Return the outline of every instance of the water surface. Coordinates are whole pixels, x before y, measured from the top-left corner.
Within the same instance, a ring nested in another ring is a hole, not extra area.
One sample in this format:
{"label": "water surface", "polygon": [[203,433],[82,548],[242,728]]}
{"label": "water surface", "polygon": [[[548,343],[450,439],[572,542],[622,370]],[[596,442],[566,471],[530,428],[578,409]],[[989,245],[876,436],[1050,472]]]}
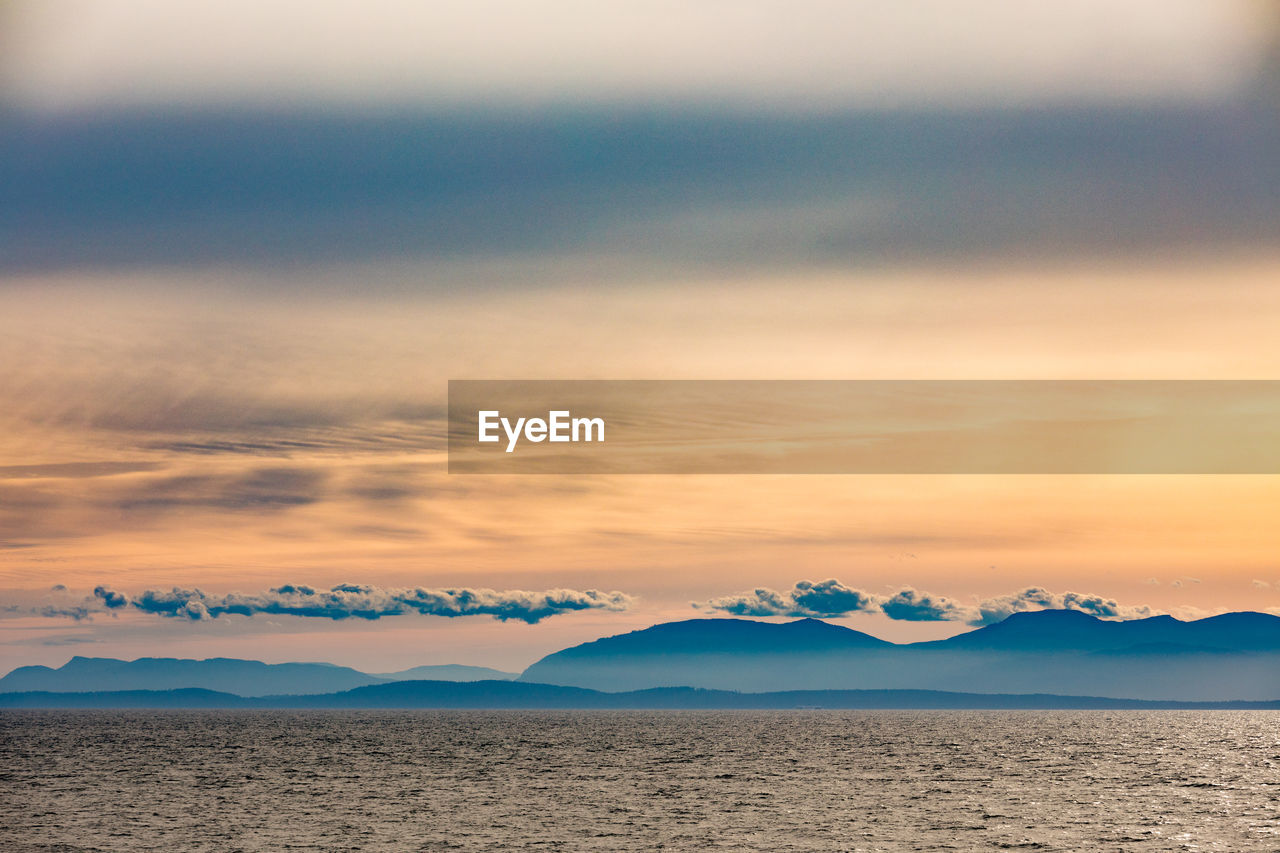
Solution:
{"label": "water surface", "polygon": [[137,851],[736,850],[893,851],[1015,849],[1280,851],[1280,711],[1076,712],[867,711],[511,712],[482,711],[220,712],[0,712],[0,851]]}

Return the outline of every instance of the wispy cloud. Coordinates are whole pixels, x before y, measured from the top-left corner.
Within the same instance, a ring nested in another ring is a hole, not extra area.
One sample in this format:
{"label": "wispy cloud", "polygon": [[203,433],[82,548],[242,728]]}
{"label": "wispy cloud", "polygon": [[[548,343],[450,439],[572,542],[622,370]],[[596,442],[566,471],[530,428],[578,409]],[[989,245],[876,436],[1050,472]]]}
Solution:
{"label": "wispy cloud", "polygon": [[100,462],[39,464],[8,466],[0,466],[0,479],[86,478],[152,471],[160,467],[158,463],[150,462],[135,462],[101,461]]}
{"label": "wispy cloud", "polygon": [[118,502],[119,507],[126,510],[147,509],[154,511],[198,507],[226,510],[266,511],[309,504],[318,500],[326,475],[325,471],[304,468],[266,467],[229,475],[182,475],[159,478],[134,488],[133,492],[121,496]]}
{"label": "wispy cloud", "polygon": [[0,605],[0,618],[16,618],[36,616],[48,618],[67,618],[77,621],[89,620],[96,614],[105,614],[123,606],[122,597],[102,587],[95,590],[93,595],[88,595],[68,589],[64,584],[55,584],[46,591],[39,593],[21,594]]}
{"label": "wispy cloud", "polygon": [[822,582],[800,581],[790,590],[784,592],[763,588],[693,604],[696,608],[742,616],[840,617],[862,612],[880,612],[892,619],[907,621],[961,621],[977,627],[998,622],[1017,612],[1053,609],[1078,610],[1104,619],[1135,619],[1157,615],[1158,611],[1146,606],[1127,606],[1099,595],[1071,592],[1055,593],[1039,587],[1031,587],[1006,595],[981,600],[974,604],[963,603],[946,597],[907,587],[888,597],[849,587],[834,578]]}

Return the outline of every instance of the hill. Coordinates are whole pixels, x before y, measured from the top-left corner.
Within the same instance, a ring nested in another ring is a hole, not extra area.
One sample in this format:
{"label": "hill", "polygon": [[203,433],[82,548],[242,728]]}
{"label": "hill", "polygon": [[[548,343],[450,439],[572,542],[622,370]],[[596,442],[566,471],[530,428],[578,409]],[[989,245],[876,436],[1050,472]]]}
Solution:
{"label": "hill", "polygon": [[[1003,621],[940,641],[897,645],[855,630],[810,618],[781,623],[731,618],[683,620],[595,640],[547,655],[517,677],[521,683],[616,692],[681,687],[754,693],[802,690],[915,690],[993,694],[1043,694],[1188,701],[1269,700],[1280,697],[1280,617],[1259,613],[1234,613],[1186,622],[1166,616],[1126,621],[1106,621],[1079,611],[1018,612]],[[0,679],[0,693],[72,693],[198,689],[242,697],[328,695],[358,689],[420,681],[499,683],[515,675],[482,667],[426,666],[377,675],[324,663],[269,663],[221,658],[205,660],[142,658],[134,661],[76,656],[61,667],[22,666]]]}
{"label": "hill", "polygon": [[810,619],[781,624],[732,619],[705,619],[671,623],[586,643],[544,657],[523,672],[520,680],[617,691],[684,685],[712,689],[755,691],[826,689],[896,689],[1121,696],[1133,698],[1182,700],[1271,699],[1280,696],[1280,617],[1257,613],[1236,613],[1187,622],[1165,616],[1124,622],[1103,620],[1077,611],[1048,611],[1018,613],[999,623],[936,642],[894,645],[852,630]]}
{"label": "hill", "polygon": [[1280,650],[1280,617],[1256,612],[1229,613],[1193,621],[1182,621],[1167,615],[1124,621],[1103,620],[1075,610],[1048,610],[1013,614],[1000,622],[944,640],[915,645],[951,649],[995,649],[1013,651],[1117,651],[1146,647],[1150,649],[1171,648],[1248,652]]}
{"label": "hill", "polygon": [[706,690],[683,687],[612,693],[561,686],[504,681],[470,682],[413,681],[368,686],[333,694],[297,696],[239,697],[231,694],[200,690],[148,691],[115,691],[72,693],[30,692],[0,694],[0,709],[417,709],[540,709],[621,710],[626,709],[679,710],[754,709],[758,710],[877,709],[1280,709],[1280,702],[1159,702],[1090,696],[1007,695],[911,690],[788,691],[757,693]]}
{"label": "hill", "polygon": [[425,665],[390,673],[376,673],[376,677],[390,681],[421,680],[462,681],[498,680],[515,680],[520,673],[507,672],[487,667],[458,665],[449,665]]}
{"label": "hill", "polygon": [[452,665],[427,665],[387,674],[371,674],[327,663],[292,663],[268,664],[258,661],[222,658],[201,660],[166,658],[141,658],[133,661],[76,656],[60,667],[30,666],[19,667],[0,679],[0,693],[23,692],[67,692],[199,689],[248,697],[275,694],[316,694],[337,692],[360,686],[408,680],[469,681],[514,679],[516,674],[483,667]]}
{"label": "hill", "polygon": [[323,663],[294,663],[268,664],[258,661],[221,658],[202,660],[166,658],[142,658],[132,661],[76,656],[61,667],[27,666],[15,669],[0,680],[0,692],[39,691],[66,692],[138,690],[166,690],[193,688],[226,692],[244,696],[259,696],[274,693],[318,693],[340,691],[384,680],[349,668]]}

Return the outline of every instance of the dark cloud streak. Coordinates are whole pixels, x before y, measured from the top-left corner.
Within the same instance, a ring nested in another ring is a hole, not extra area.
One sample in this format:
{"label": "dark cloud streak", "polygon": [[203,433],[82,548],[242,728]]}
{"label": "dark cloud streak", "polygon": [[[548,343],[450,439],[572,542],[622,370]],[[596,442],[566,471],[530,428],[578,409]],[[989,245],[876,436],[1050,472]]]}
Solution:
{"label": "dark cloud streak", "polygon": [[311,504],[319,500],[327,473],[313,468],[268,467],[230,475],[177,475],[146,481],[116,500],[117,506],[125,510],[162,510],[189,507],[201,507],[225,510],[275,510]]}
{"label": "dark cloud streak", "polygon": [[858,112],[812,116],[735,113],[711,108],[550,110],[539,113],[467,112],[276,113],[224,111],[40,116],[11,110],[0,124],[0,180],[12,201],[0,215],[0,271],[219,264],[282,267],[398,258],[475,259],[588,256],[626,258],[625,269],[670,263],[789,267],[799,262],[877,262],[962,255],[1146,251],[1186,245],[1273,244],[1280,234],[1280,120],[1267,104],[1244,102],[1190,107]]}

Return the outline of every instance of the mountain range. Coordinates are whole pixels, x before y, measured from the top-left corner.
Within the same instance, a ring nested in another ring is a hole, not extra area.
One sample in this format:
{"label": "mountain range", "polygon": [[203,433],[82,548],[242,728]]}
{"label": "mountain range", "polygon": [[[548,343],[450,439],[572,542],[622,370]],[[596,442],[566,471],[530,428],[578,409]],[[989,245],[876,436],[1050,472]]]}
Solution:
{"label": "mountain range", "polygon": [[75,656],[61,667],[29,666],[19,667],[0,679],[0,693],[41,691],[58,693],[106,691],[146,691],[194,688],[229,693],[245,697],[292,694],[321,694],[348,690],[357,687],[391,682],[425,680],[454,681],[511,680],[518,675],[488,668],[456,665],[422,666],[393,673],[369,674],[350,668],[327,663],[293,663],[267,664],[259,661],[219,658],[200,660],[165,658],[141,658],[133,661]]}
{"label": "mountain range", "polygon": [[450,682],[434,681],[410,681],[365,686],[338,693],[244,697],[229,693],[193,688],[158,691],[112,691],[68,693],[36,692],[0,693],[0,709],[94,709],[117,708],[156,709],[501,709],[812,709],[1221,709],[1280,710],[1280,700],[1207,702],[1142,700],[1084,696],[994,694],[912,690],[831,690],[746,693],[679,687],[613,693],[563,686],[507,681]]}
{"label": "mountain range", "polygon": [[1164,616],[1117,623],[1069,609],[1016,613],[1001,622],[939,641],[897,645],[845,627],[807,618],[783,624],[733,619],[697,619],[660,625],[575,646],[544,657],[521,673],[522,681],[618,691],[674,686],[743,691],[838,689],[905,689],[1106,696],[1160,700],[1272,699],[1280,696],[1280,617],[1259,613],[1233,613],[1187,622]]}
{"label": "mountain range", "polygon": [[[1166,616],[1110,622],[1074,610],[1017,613],[1000,622],[940,641],[896,645],[852,629],[810,618],[781,623],[728,618],[682,620],[584,643],[546,656],[518,675],[480,667],[429,666],[376,675],[326,663],[271,664],[233,659],[191,660],[144,658],[133,661],[77,657],[57,669],[40,666],[19,667],[0,680],[0,700],[71,702],[69,694],[121,695],[131,691],[209,691],[234,698],[295,697],[355,696],[358,702],[407,690],[430,707],[449,707],[450,696],[499,696],[512,707],[538,707],[546,689],[589,691],[554,694],[563,702],[579,696],[690,688],[736,695],[790,694],[779,702],[796,702],[793,691],[888,692],[901,696],[926,693],[1077,697],[1178,702],[1266,701],[1280,699],[1280,617],[1259,613],[1233,613],[1187,622]],[[608,700],[582,698],[585,707],[611,707]],[[449,682],[474,682],[472,687],[444,686]]]}

